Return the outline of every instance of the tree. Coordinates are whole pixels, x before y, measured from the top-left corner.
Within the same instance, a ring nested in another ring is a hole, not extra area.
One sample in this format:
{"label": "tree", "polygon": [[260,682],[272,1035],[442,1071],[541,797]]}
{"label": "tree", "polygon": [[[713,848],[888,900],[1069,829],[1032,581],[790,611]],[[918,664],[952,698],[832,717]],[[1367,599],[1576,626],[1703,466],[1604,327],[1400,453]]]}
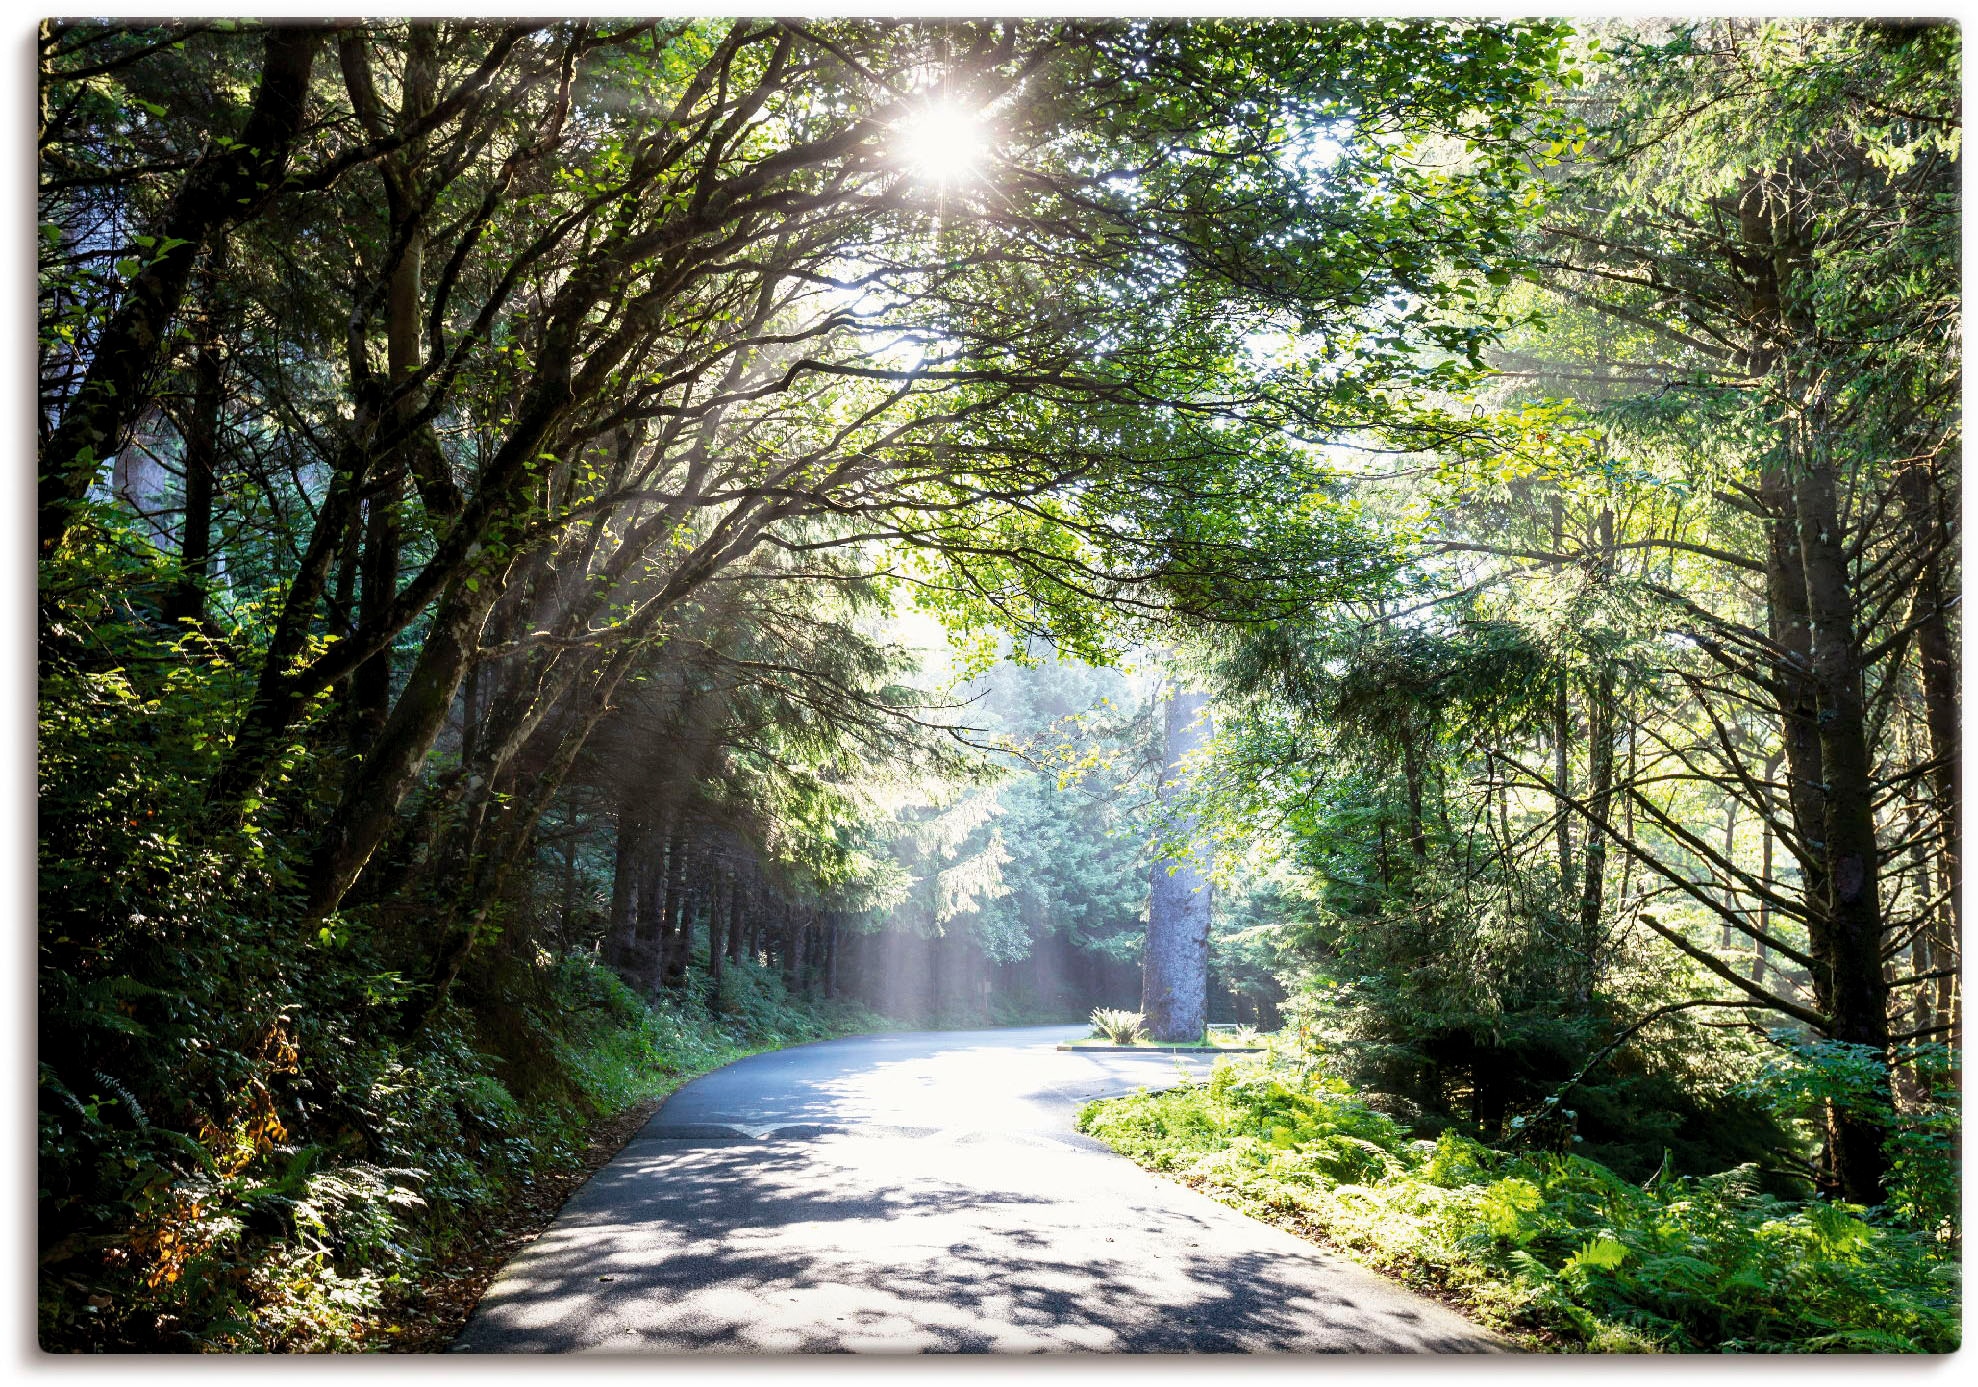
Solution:
{"label": "tree", "polygon": [[[1955,1030],[1956,998],[1941,991],[1955,947],[1956,784],[1938,775],[1950,734],[1931,728],[1952,620],[1947,467],[1958,429],[1953,369],[1934,348],[1956,296],[1950,249],[1953,35],[1932,26],[1726,23],[1602,34],[1618,53],[1586,90],[1589,138],[1552,147],[1554,191],[1530,248],[1529,289],[1507,276],[1501,311],[1536,315],[1489,353],[1501,374],[1476,400],[1479,428],[1397,467],[1385,456],[1363,464],[1362,510],[1409,564],[1307,622],[1290,622],[1242,647],[1228,671],[1237,695],[1277,705],[1234,741],[1269,763],[1306,766],[1326,813],[1306,820],[1348,931],[1332,944],[1344,965],[1379,940],[1386,983],[1404,1000],[1453,957],[1458,978],[1532,966],[1567,986],[1507,989],[1579,1028],[1680,1007],[1737,1009],[1863,1052],[1901,1087],[1914,1042]],[[1839,1097],[1826,1106],[1820,1182],[1870,1205],[1884,1192],[1887,1115]],[[1475,923],[1463,954],[1436,920],[1457,901]],[[1331,773],[1296,736],[1310,737],[1360,779]]]}
{"label": "tree", "polygon": [[[198,1153],[248,1161],[229,1210],[264,1186],[285,1135],[342,1171],[375,1146],[364,1065],[437,1057],[435,1102],[475,1090],[470,1027],[528,1075],[563,1063],[513,1007],[563,986],[559,949],[600,950],[664,1007],[747,1007],[757,985],[828,994],[884,953],[854,926],[903,885],[878,848],[870,786],[939,761],[925,708],[871,632],[872,614],[909,599],[975,643],[1042,637],[1096,658],[1141,639],[1146,618],[1248,621],[1308,606],[1386,559],[1314,485],[1311,440],[1362,426],[1424,443],[1471,427],[1416,397],[1470,374],[1503,321],[1436,310],[1497,272],[1525,214],[1526,152],[1562,78],[1559,24],[765,21],[491,23],[462,19],[318,26],[51,24],[43,50],[42,979],[50,1015],[43,1111],[61,1215],[44,1228],[63,1268],[117,1246],[142,1285],[216,1179]],[[967,176],[941,178],[908,137],[935,116],[971,134]]]}
{"label": "tree", "polygon": [[[1937,652],[1906,673],[1911,652],[1946,650],[1942,529],[1910,519],[1901,497],[1928,493],[1927,470],[1955,438],[1954,389],[1931,347],[1957,291],[1949,278],[1950,96],[1940,74],[1954,70],[1953,35],[1927,26],[1723,24],[1679,29],[1666,44],[1624,42],[1610,159],[1595,159],[1550,227],[1560,294],[1645,330],[1639,346],[1657,359],[1632,368],[1678,389],[1683,412],[1731,445],[1688,473],[1712,499],[1693,513],[1718,532],[1708,540],[1673,529],[1629,542],[1740,570],[1728,593],[1762,582],[1761,616],[1651,579],[1645,584],[1708,662],[1684,680],[1710,730],[1688,765],[1748,806],[1799,862],[1802,891],[1794,902],[1685,831],[1632,786],[1619,792],[1732,880],[1735,893],[1805,923],[1804,954],[1768,930],[1757,941],[1809,970],[1811,1007],[1757,987],[1680,930],[1642,916],[1664,939],[1754,998],[1837,1040],[1889,1054],[1892,998],[1884,957],[1912,929],[1891,919],[1889,792],[1936,767],[1949,746],[1940,732],[1922,764],[1887,740],[1897,691],[1920,674],[1927,707]],[[1829,1108],[1827,1155],[1833,1181],[1853,1200],[1876,1202],[1885,1170],[1881,1131],[1837,1106]],[[1947,878],[1956,876],[1955,784],[1937,778],[1937,842]],[[1640,398],[1608,404],[1627,438],[1646,441],[1667,409]],[[1775,728],[1755,740],[1741,712],[1769,706]],[[1758,771],[1776,751],[1786,775],[1782,794]],[[1611,837],[1611,813],[1587,803],[1592,832]],[[1758,933],[1749,912],[1723,912],[1735,933]],[[1906,267],[1899,291],[1879,294],[1893,261]]]}
{"label": "tree", "polygon": [[1198,835],[1195,817],[1182,807],[1188,760],[1200,754],[1214,736],[1206,693],[1178,686],[1168,692],[1164,709],[1164,737],[1158,797],[1169,819],[1162,827],[1163,848],[1151,866],[1141,1005],[1151,1037],[1158,1041],[1197,1041],[1205,1034],[1214,853]]}
{"label": "tree", "polygon": [[[327,712],[345,740],[333,801],[274,799],[309,842],[302,914],[321,923],[350,895],[393,834],[471,680],[477,719],[453,817],[467,851],[498,802],[509,825],[528,825],[681,604],[764,548],[896,568],[874,545],[911,554],[904,573],[957,621],[1045,628],[1089,649],[1107,610],[1281,604],[1280,578],[1309,589],[1357,560],[1337,543],[1311,543],[1293,454],[1268,429],[1383,409],[1382,390],[1425,371],[1409,335],[1442,331],[1419,305],[1506,244],[1518,167],[1511,127],[1475,131],[1468,184],[1393,156],[1409,140],[1464,132],[1474,103],[1498,99],[1506,62],[1545,71],[1558,49],[1551,27],[1481,28],[1461,47],[1439,27],[1074,26],[815,30],[802,25],[452,26],[343,31],[314,141],[257,226],[293,245],[346,244],[356,253],[332,274],[313,248],[296,267],[311,282],[340,284],[341,306],[249,293],[274,339],[342,338],[342,350],[313,381],[276,355],[230,437],[270,433],[292,452],[290,485],[275,487],[267,638],[237,652],[254,685],[206,786],[206,833],[220,833],[267,801],[285,755]],[[899,127],[919,113],[898,82],[941,53],[951,95],[987,122],[996,153],[980,183],[936,191],[893,156]],[[1310,362],[1264,365],[1233,349],[1223,325],[1236,299],[1353,368],[1320,390]],[[1165,95],[1126,119],[1109,96],[1123,73],[1164,72]],[[1330,133],[1254,115],[1293,107],[1355,117]],[[1342,175],[1315,184],[1297,162],[1322,142]],[[668,121],[619,120],[628,86]],[[1247,209],[1243,233],[1207,212],[1234,198]],[[403,44],[394,90],[375,59]],[[536,792],[515,799],[509,782],[525,763]],[[1446,343],[1473,353],[1483,336],[1469,329]]]}

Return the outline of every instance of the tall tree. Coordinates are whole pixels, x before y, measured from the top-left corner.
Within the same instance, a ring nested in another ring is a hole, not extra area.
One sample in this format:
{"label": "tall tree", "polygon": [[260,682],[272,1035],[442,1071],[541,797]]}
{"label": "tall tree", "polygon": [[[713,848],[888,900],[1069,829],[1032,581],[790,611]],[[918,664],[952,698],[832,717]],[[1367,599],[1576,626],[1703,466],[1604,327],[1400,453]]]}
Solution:
{"label": "tall tree", "polygon": [[1214,849],[1198,831],[1197,817],[1184,805],[1190,779],[1190,759],[1198,756],[1213,740],[1213,722],[1205,692],[1177,685],[1169,692],[1164,707],[1162,765],[1158,793],[1163,808],[1162,845],[1151,868],[1147,924],[1143,956],[1141,1009],[1151,1036],[1158,1041],[1195,1041],[1203,1038],[1206,1029],[1210,927],[1213,903]]}

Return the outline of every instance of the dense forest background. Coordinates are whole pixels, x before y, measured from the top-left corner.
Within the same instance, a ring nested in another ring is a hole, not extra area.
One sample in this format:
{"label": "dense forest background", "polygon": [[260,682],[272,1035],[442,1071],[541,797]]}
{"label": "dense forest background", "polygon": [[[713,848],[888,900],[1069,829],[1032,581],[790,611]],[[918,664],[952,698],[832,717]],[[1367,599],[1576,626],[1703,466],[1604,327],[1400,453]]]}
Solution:
{"label": "dense forest background", "polygon": [[1739,1173],[1724,1218],[1792,1245],[1886,1314],[1817,1347],[1955,1345],[1960,1011],[1960,35],[1920,22],[431,21],[259,24],[50,22],[40,35],[39,901],[41,1337],[47,1349],[378,1347],[535,1172],[569,1161],[597,1122],[745,1050],[875,1026],[1065,1021],[1141,1002],[1150,896],[1199,878],[1210,913],[1208,1021],[1253,1024],[1379,1104],[1393,1132],[1594,1162],[1632,1184]]}

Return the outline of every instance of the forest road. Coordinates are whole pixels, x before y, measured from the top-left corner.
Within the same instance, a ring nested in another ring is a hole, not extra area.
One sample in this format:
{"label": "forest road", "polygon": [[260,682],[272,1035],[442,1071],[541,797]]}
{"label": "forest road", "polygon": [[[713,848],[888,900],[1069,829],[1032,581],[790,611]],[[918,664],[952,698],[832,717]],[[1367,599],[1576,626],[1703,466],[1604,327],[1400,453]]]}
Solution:
{"label": "forest road", "polygon": [[[1056,1051],[1079,1027],[883,1034],[808,1045],[745,1059],[682,1087],[613,1160],[569,1200],[551,1227],[506,1268],[481,1300],[453,1352],[1231,1352],[1494,1353],[1510,1347],[1446,1308],[1138,1167],[1071,1129],[1076,1110],[1092,1097],[1172,1084],[1177,1056]],[[1178,1061],[1199,1075],[1209,1062],[1191,1055]]]}

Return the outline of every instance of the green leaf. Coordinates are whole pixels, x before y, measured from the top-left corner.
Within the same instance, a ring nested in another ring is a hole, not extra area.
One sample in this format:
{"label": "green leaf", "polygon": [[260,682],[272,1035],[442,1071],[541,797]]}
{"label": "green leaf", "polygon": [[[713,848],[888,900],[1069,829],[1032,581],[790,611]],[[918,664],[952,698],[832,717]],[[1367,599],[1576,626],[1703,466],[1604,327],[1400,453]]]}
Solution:
{"label": "green leaf", "polygon": [[1629,1249],[1616,1239],[1605,1235],[1597,1235],[1586,1242],[1568,1258],[1562,1270],[1570,1272],[1592,1268],[1609,1271],[1618,1269],[1629,1257]]}

